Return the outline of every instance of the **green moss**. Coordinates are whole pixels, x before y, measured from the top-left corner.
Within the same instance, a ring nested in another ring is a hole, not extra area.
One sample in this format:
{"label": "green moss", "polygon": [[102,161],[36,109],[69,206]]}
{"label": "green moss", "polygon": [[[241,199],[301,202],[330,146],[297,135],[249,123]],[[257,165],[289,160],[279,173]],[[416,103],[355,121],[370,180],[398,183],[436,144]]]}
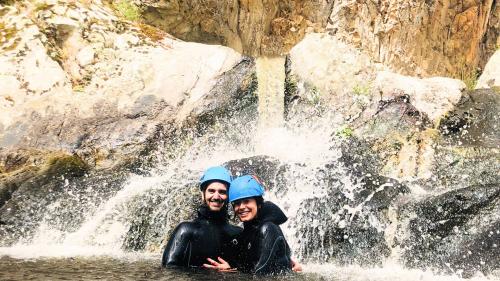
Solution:
{"label": "green moss", "polygon": [[4,51],[8,51],[12,50],[16,48],[21,39],[16,37],[18,31],[15,27],[11,27],[7,26],[4,22],[0,22],[0,49]]}
{"label": "green moss", "polygon": [[346,125],[344,125],[337,129],[336,135],[343,138],[349,138],[353,136],[353,134],[354,130],[350,127]]}
{"label": "green moss", "polygon": [[139,7],[138,7],[129,0],[119,0],[121,1],[113,2],[113,7],[119,14],[121,16],[127,20],[132,21],[138,21],[140,18],[140,11]]}
{"label": "green moss", "polygon": [[44,173],[48,175],[57,175],[82,176],[90,167],[79,157],[75,155],[54,155],[48,159],[46,169],[44,169]]}
{"label": "green moss", "polygon": [[314,105],[318,105],[320,103],[321,99],[321,94],[319,90],[318,90],[316,86],[313,86],[310,91],[308,97],[309,102]]}
{"label": "green moss", "polygon": [[84,90],[84,86],[80,84],[79,85],[75,85],[73,88],[73,91],[76,92],[83,92]]}
{"label": "green moss", "polygon": [[455,74],[454,77],[455,78],[462,80],[465,84],[467,89],[469,90],[473,90],[477,84],[478,79],[480,74],[476,67],[470,65],[464,62],[460,64],[459,69]]}
{"label": "green moss", "polygon": [[353,87],[352,92],[356,95],[361,95],[365,96],[369,95],[370,91],[370,87],[366,85],[357,85]]}

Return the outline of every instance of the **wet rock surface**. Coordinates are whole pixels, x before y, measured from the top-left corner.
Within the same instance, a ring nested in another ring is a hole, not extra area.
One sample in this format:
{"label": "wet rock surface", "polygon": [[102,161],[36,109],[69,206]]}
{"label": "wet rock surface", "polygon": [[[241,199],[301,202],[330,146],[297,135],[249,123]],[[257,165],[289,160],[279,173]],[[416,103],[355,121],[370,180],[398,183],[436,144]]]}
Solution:
{"label": "wet rock surface", "polygon": [[56,164],[46,171],[22,173],[6,180],[2,180],[0,185],[11,189],[10,197],[0,208],[0,220],[3,224],[0,228],[2,236],[1,246],[9,246],[19,241],[30,241],[39,227],[43,224],[53,230],[66,231],[73,231],[85,221],[87,215],[84,210],[99,206],[118,191],[126,179],[126,173],[119,171],[107,171],[83,173],[78,168],[65,171]]}
{"label": "wet rock surface", "polygon": [[[317,192],[324,191],[319,197],[311,193],[312,198],[302,201],[292,223],[296,230],[295,235],[299,242],[300,248],[294,250],[296,255],[306,260],[313,260],[317,258],[327,261],[332,261],[345,264],[351,263],[376,264],[391,253],[390,246],[386,243],[384,230],[391,222],[387,214],[388,210],[392,207],[396,198],[402,194],[409,192],[408,188],[393,179],[381,176],[369,171],[362,161],[358,162],[348,157],[353,154],[347,153],[347,157],[341,158],[340,162],[329,163],[317,170],[311,177],[316,179],[318,183]],[[226,163],[234,174],[249,173],[258,175],[268,190],[280,197],[293,195],[288,192],[301,182],[289,176],[300,164],[283,163],[271,157],[261,156],[235,160]],[[345,166],[347,175],[339,171],[339,166]]]}
{"label": "wet rock surface", "polygon": [[478,271],[487,273],[498,268],[499,261],[500,221],[500,184],[490,184],[470,186],[428,198],[410,207],[412,211],[406,214],[412,214],[409,223],[409,237],[401,242],[405,252],[404,259],[409,266],[425,267],[429,266],[445,271],[462,273],[468,277]]}
{"label": "wet rock surface", "polygon": [[484,148],[500,148],[500,129],[498,125],[500,121],[499,110],[500,112],[500,96],[493,90],[475,90],[470,92],[462,98],[453,111],[448,114],[441,122],[439,128],[444,136],[444,142],[450,144],[455,143],[465,146],[480,146]]}
{"label": "wet rock surface", "polygon": [[[408,188],[396,180],[379,175],[367,169],[368,166],[346,158],[341,158],[341,162],[326,165],[318,177],[322,177],[320,181],[328,187],[326,194],[306,200],[300,205],[297,221],[308,222],[304,224],[297,224],[296,238],[300,241],[299,255],[307,260],[312,260],[319,256],[323,260],[344,264],[360,263],[370,265],[379,264],[383,259],[391,254],[391,246],[386,239],[392,225],[390,214],[396,206],[395,201],[400,195],[410,192]],[[338,174],[338,165],[345,165],[347,175]]]}

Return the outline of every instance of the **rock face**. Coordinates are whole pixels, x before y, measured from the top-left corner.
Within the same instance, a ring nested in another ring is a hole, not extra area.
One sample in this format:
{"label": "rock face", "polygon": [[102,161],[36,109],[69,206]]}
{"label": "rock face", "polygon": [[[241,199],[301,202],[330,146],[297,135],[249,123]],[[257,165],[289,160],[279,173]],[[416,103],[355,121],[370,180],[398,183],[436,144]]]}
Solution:
{"label": "rock face", "polygon": [[494,49],[498,35],[498,2],[493,0],[483,1],[425,1],[421,0],[403,1],[398,0],[366,1],[343,0],[336,1],[327,28],[328,32],[367,51],[374,59],[390,66],[396,71],[404,74],[428,76],[433,75],[453,75],[459,77],[469,72],[475,72],[477,66],[482,67]]}
{"label": "rock face", "polygon": [[343,43],[334,37],[326,34],[309,34],[290,51],[287,80],[287,98],[296,102],[288,104],[288,111],[299,110],[293,106],[302,103],[313,105],[326,104],[336,112],[349,118],[353,118],[362,111],[370,101],[370,91],[378,70],[386,69],[382,65],[374,63],[367,55],[363,54],[351,46]]}
{"label": "rock face", "polygon": [[[250,85],[238,81],[251,80],[252,62],[240,64],[241,70],[232,80],[218,81],[220,75],[238,65],[244,59],[231,49],[219,46],[206,46],[194,43],[186,43],[172,38],[158,30],[144,25],[134,25],[122,22],[109,10],[99,3],[89,5],[64,3],[53,4],[48,3],[35,6],[10,5],[3,9],[2,23],[12,30],[9,40],[1,46],[10,49],[0,55],[0,83],[7,86],[0,89],[0,141],[1,153],[7,154],[21,147],[42,150],[60,150],[70,154],[76,154],[91,165],[105,168],[128,161],[147,147],[147,139],[158,133],[159,126],[167,127],[172,124],[182,125],[188,115],[195,119],[195,106],[207,94],[218,95],[217,89],[225,94],[235,93],[243,85]],[[152,31],[160,37],[153,40],[151,36]],[[229,87],[230,82],[237,87]]]}
{"label": "rock face", "polygon": [[200,2],[196,1],[145,1],[139,1],[139,7],[143,9],[142,16],[146,22],[162,29],[184,40],[215,44],[221,44],[232,48],[241,53],[255,57],[262,55],[273,56],[286,54],[292,47],[304,37],[306,30],[314,30],[318,31],[325,27],[333,2],[328,0],[320,0],[306,1],[300,0],[280,1],[276,0],[270,1],[221,1],[213,0]]}
{"label": "rock face", "polygon": [[[130,172],[142,173],[139,168],[155,157],[153,150],[163,149],[162,158],[175,157],[187,147],[192,137],[206,134],[215,127],[220,118],[231,119],[232,115],[255,117],[256,100],[255,95],[254,62],[229,48],[182,42],[150,26],[129,23],[118,18],[98,0],[88,3],[78,2],[45,1],[38,3],[13,3],[2,8],[1,25],[7,27],[8,34],[1,30],[0,84],[5,85],[0,91],[0,213],[2,245],[9,245],[24,237],[29,241],[44,220],[55,221],[55,229],[73,231],[85,221],[89,209],[96,208],[122,188]],[[123,243],[125,248],[142,249],[149,247],[140,232],[152,223],[131,215],[129,239]],[[166,225],[149,232],[156,236],[152,243],[157,246]]]}
{"label": "rock face", "polygon": [[407,265],[423,267],[429,266],[469,276],[478,271],[486,273],[498,268],[500,261],[500,215],[500,187],[498,183],[493,185],[481,185],[471,186],[432,197],[415,205],[409,224],[410,235],[402,243],[405,253],[405,258]]}
{"label": "rock face", "polygon": [[454,108],[462,96],[462,93],[465,89],[465,84],[459,80],[442,77],[437,77],[421,79],[396,74],[388,72],[379,72],[373,84],[374,91],[379,93],[382,101],[392,100],[399,96],[407,96],[411,104],[420,112],[425,114],[436,127],[439,123],[440,119],[447,113]]}
{"label": "rock face", "polygon": [[477,82],[476,89],[489,88],[495,89],[498,92],[500,92],[500,51],[497,50],[489,60],[485,67],[483,72],[479,78]]}

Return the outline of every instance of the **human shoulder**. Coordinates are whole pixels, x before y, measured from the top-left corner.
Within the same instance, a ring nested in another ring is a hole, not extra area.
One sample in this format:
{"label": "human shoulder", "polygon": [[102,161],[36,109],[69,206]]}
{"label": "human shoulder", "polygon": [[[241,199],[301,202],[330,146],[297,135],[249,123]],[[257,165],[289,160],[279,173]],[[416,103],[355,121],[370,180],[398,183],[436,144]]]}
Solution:
{"label": "human shoulder", "polygon": [[185,234],[193,233],[198,227],[196,222],[187,221],[185,222],[181,222],[174,230],[174,235],[178,235]]}
{"label": "human shoulder", "polygon": [[267,221],[269,222],[267,222],[262,223],[259,227],[259,234],[263,235],[272,234],[280,234],[281,232],[281,228],[277,225],[275,223]]}

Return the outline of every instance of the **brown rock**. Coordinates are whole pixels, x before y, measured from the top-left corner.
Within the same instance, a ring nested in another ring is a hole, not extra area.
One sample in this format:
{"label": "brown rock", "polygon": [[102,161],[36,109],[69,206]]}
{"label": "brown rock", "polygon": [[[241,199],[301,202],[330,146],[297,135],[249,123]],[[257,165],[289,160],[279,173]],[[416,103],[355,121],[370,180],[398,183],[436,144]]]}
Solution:
{"label": "brown rock", "polygon": [[334,8],[327,29],[331,33],[367,51],[371,56],[384,63],[389,65],[395,70],[404,74],[431,75],[451,75],[462,78],[485,64],[485,58],[491,54],[495,47],[493,43],[498,35],[498,9],[493,0],[481,1],[418,1],[386,0],[377,2],[344,0],[335,2]]}
{"label": "brown rock", "polygon": [[184,40],[206,43],[212,43],[226,45],[244,54],[253,56],[266,55],[280,55],[285,54],[298,42],[303,38],[308,28],[318,30],[324,27],[334,1],[320,0],[307,1],[299,0],[282,1],[278,0],[268,1],[224,1],[212,0],[200,2],[195,0],[183,1],[158,1],[147,0],[138,1],[143,9],[143,16],[146,22],[156,26]]}

